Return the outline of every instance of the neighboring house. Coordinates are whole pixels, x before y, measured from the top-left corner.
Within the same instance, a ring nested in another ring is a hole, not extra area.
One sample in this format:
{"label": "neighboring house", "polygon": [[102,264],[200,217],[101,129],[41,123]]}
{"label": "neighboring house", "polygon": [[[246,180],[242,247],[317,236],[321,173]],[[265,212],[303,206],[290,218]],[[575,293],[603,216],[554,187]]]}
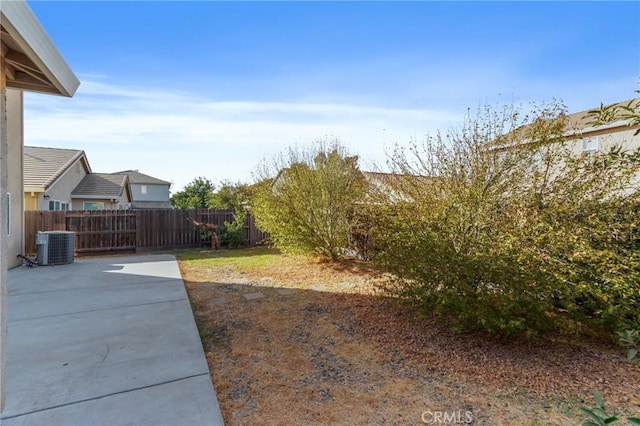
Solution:
{"label": "neighboring house", "polygon": [[[595,120],[589,110],[568,114],[564,134],[564,143],[577,155],[594,153],[600,151],[607,151],[611,146],[618,145],[629,151],[640,148],[640,135],[633,135],[640,127],[640,125],[630,125],[629,120],[618,120],[605,124],[597,126],[593,124]],[[622,106],[633,105],[640,111],[640,97],[631,100],[620,102],[614,105]],[[498,151],[503,151],[512,149],[528,141],[524,140],[516,144],[511,144],[504,146],[499,145],[492,148]],[[517,139],[517,134],[524,134],[526,127],[514,131]]]}
{"label": "neighboring house", "polygon": [[0,255],[2,259],[0,270],[4,271],[7,266],[16,266],[21,263],[15,254],[23,252],[23,213],[24,207],[23,192],[23,91],[30,91],[72,97],[79,85],[79,81],[65,61],[25,1],[0,1],[0,188],[2,208],[0,208],[1,238]]}
{"label": "neighboring house", "polygon": [[378,202],[381,198],[393,203],[404,201],[412,201],[410,194],[415,194],[416,188],[421,188],[431,184],[436,178],[430,177],[414,175],[391,173],[362,171],[362,174],[367,184],[367,192],[365,200],[368,202]]}
{"label": "neighboring house", "polygon": [[24,192],[25,210],[71,210],[71,193],[86,176],[92,172],[84,151],[80,150],[36,147],[24,146]]}
{"label": "neighboring house", "polygon": [[131,188],[131,196],[132,194],[131,205],[131,209],[163,209],[172,208],[170,200],[170,193],[171,183],[139,172],[138,170],[127,170],[115,173],[116,175],[128,175]]}
{"label": "neighboring house", "polygon": [[129,177],[125,174],[116,174],[95,173],[86,175],[71,193],[72,205],[72,210],[111,210],[128,208],[132,198]]}
{"label": "neighboring house", "polygon": [[[568,115],[567,131],[565,133],[566,140],[572,143],[573,152],[577,154],[590,153],[601,151],[606,151],[611,147],[615,145],[620,145],[626,150],[632,150],[640,148],[640,135],[634,135],[640,125],[630,126],[628,120],[619,120],[606,124],[598,126],[593,126],[594,117],[588,114],[588,110]],[[630,104],[636,106],[640,110],[640,98],[629,100],[616,104],[621,106]]]}
{"label": "neighboring house", "polygon": [[[365,185],[364,203],[377,203],[384,199],[391,202],[410,201],[412,197],[408,194],[415,193],[415,188],[421,188],[432,183],[435,178],[431,177],[404,174],[381,172],[361,171],[360,176]],[[290,169],[286,168],[281,170],[271,183],[271,187],[273,191],[277,191],[284,184]]]}
{"label": "neighboring house", "polygon": [[[589,155],[599,152],[607,152],[612,146],[619,146],[625,151],[632,151],[640,148],[640,134],[635,134],[640,128],[640,124],[631,125],[630,120],[618,120],[602,125],[594,125],[595,118],[588,110],[570,114],[566,118],[566,123],[562,143],[575,155]],[[492,150],[500,156],[501,152],[510,151],[530,142],[517,136],[526,134],[527,126],[517,130],[508,139],[516,142],[493,146]],[[640,97],[614,104],[620,106],[635,106],[636,110],[640,113]],[[635,185],[640,185],[640,170],[636,179]]]}

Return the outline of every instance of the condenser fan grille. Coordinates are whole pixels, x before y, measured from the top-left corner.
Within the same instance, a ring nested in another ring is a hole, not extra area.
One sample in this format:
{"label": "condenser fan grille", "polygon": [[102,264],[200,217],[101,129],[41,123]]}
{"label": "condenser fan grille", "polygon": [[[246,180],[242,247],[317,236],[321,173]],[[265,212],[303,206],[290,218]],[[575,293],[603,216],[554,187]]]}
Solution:
{"label": "condenser fan grille", "polygon": [[49,231],[45,232],[38,232],[36,235],[37,257],[37,263],[41,265],[56,265],[72,263],[74,261],[75,241],[75,233],[64,231]]}

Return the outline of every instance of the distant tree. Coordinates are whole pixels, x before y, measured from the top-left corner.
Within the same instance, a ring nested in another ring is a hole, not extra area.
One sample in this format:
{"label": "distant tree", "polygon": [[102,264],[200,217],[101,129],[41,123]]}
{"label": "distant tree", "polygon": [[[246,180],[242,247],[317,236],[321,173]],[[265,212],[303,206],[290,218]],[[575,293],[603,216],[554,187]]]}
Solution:
{"label": "distant tree", "polygon": [[232,209],[235,211],[243,210],[249,204],[251,193],[251,189],[248,184],[238,183],[223,182],[218,190],[212,193],[208,201],[208,205],[210,208],[221,209]]}
{"label": "distant tree", "polygon": [[202,177],[198,177],[184,187],[184,189],[172,195],[171,202],[175,208],[182,209],[209,208],[210,199],[215,190],[215,186],[209,179]]}
{"label": "distant tree", "polygon": [[270,233],[272,240],[277,247],[290,251],[313,252],[334,260],[340,259],[343,249],[347,247],[350,233],[355,225],[356,217],[353,210],[363,196],[363,181],[358,166],[358,157],[348,155],[345,149],[336,140],[330,143],[320,142],[305,149],[290,148],[288,152],[264,163],[257,176],[262,183],[273,179],[271,185],[261,185],[253,201],[252,210],[255,215],[258,226]]}
{"label": "distant tree", "polygon": [[215,209],[229,209],[234,211],[234,219],[230,222],[225,222],[223,227],[219,229],[219,234],[222,244],[231,248],[238,248],[246,245],[245,236],[245,223],[248,215],[247,210],[249,206],[251,194],[251,188],[248,184],[238,183],[223,182],[218,190],[212,193],[208,200],[208,207]]}

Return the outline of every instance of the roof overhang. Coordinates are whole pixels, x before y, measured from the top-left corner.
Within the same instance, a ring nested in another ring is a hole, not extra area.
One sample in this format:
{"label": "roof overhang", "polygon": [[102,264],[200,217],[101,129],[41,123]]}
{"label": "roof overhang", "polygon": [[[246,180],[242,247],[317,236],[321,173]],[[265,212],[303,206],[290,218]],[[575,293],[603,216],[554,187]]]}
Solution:
{"label": "roof overhang", "polygon": [[42,193],[46,191],[46,189],[42,187],[36,187],[28,186],[24,186],[24,191],[25,193],[29,192],[38,193]]}
{"label": "roof overhang", "polygon": [[0,52],[5,62],[7,87],[29,91],[53,94],[69,97],[73,96],[80,83],[78,79],[55,46],[27,3],[23,0],[1,0],[0,5]]}
{"label": "roof overhang", "polygon": [[83,199],[106,200],[118,200],[122,197],[122,193],[118,195],[111,194],[111,195],[89,194],[72,194],[70,195],[71,199]]}

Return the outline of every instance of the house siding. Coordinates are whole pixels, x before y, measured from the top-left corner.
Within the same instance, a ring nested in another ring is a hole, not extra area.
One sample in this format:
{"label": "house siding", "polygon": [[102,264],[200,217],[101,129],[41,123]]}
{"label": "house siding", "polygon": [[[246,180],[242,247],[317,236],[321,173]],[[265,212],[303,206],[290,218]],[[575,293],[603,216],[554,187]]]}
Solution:
{"label": "house siding", "polygon": [[[7,264],[9,268],[20,266],[21,260],[15,255],[24,253],[24,234],[23,185],[23,169],[22,165],[23,151],[23,95],[21,91],[7,89],[7,128],[8,148],[7,157],[9,166],[8,173],[7,191],[11,194],[11,229],[8,238]],[[7,224],[2,224],[2,232],[7,232]],[[1,200],[5,206],[6,200]]]}
{"label": "house siding", "polygon": [[[54,200],[67,203],[71,203],[71,193],[88,173],[81,160],[78,160],[58,179],[54,183],[45,193],[34,193],[35,199],[30,205],[26,206],[27,209],[44,210],[49,210],[49,201]],[[26,199],[34,198],[29,192],[24,194]],[[45,194],[49,196],[49,199],[44,198]]]}
{"label": "house siding", "polygon": [[28,192],[30,193],[25,193],[24,198],[24,206],[25,210],[38,210],[38,197],[41,193],[32,193]]}
{"label": "house siding", "polygon": [[[634,136],[636,128],[625,127],[607,132],[593,132],[585,133],[581,136],[587,137],[594,136],[598,136],[599,140],[599,151],[606,151],[611,147],[615,145],[621,145],[626,150],[632,150],[640,148],[640,135]],[[572,149],[575,154],[582,154],[582,137],[578,136],[570,136],[566,140],[572,144]]]}
{"label": "house siding", "polygon": [[83,210],[83,203],[88,202],[92,203],[95,202],[100,202],[104,203],[104,210],[113,210],[118,209],[118,205],[121,204],[125,205],[131,202],[126,191],[120,198],[120,202],[113,202],[109,199],[85,198],[74,198],[72,201],[72,210]]}
{"label": "house siding", "polygon": [[[586,132],[580,136],[571,136],[567,138],[567,142],[570,148],[575,155],[580,155],[583,153],[582,142],[583,137],[597,136],[599,141],[598,152],[607,152],[612,146],[620,146],[627,151],[632,151],[640,148],[640,134],[633,136],[638,127],[633,128],[626,126],[608,130],[596,130],[592,132]],[[640,171],[635,178],[634,187],[640,187]]]}
{"label": "house siding", "polygon": [[[134,201],[151,201],[170,202],[170,196],[169,185],[145,184],[131,184],[132,197]],[[147,187],[147,193],[145,194],[142,193],[142,187],[143,185]]]}

